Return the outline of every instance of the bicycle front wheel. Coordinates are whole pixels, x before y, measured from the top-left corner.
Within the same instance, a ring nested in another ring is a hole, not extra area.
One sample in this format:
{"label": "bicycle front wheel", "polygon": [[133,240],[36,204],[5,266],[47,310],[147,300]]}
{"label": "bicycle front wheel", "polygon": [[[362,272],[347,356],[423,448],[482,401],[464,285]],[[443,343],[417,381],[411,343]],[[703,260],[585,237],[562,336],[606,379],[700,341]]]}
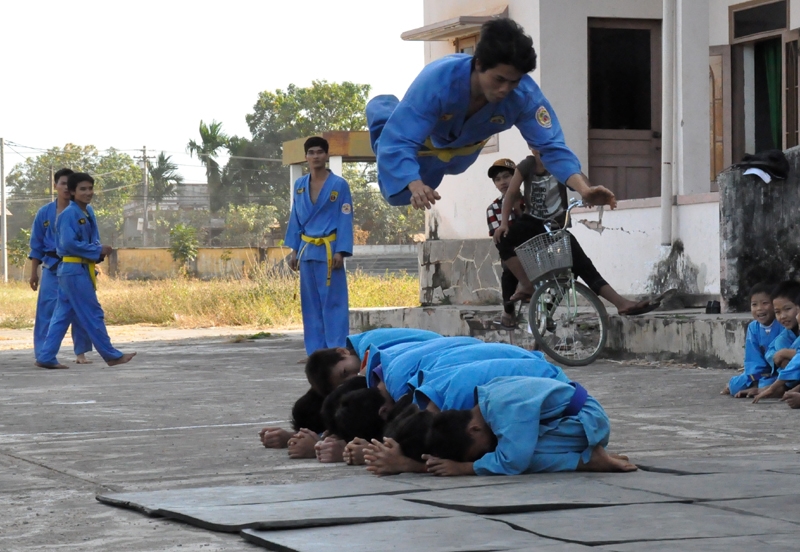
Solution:
{"label": "bicycle front wheel", "polygon": [[607,338],[609,324],[606,309],[597,295],[584,285],[571,278],[551,278],[537,284],[537,288],[531,298],[529,310],[529,322],[534,338],[544,352],[557,362],[570,366],[585,366],[595,361],[604,348]]}

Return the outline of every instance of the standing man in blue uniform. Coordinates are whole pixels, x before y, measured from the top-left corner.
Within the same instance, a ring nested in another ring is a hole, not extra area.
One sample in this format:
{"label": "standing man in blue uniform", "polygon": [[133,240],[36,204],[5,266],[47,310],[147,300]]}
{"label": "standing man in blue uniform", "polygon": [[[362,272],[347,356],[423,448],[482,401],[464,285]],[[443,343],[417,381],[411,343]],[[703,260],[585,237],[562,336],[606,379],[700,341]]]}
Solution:
{"label": "standing man in blue uniform", "polygon": [[57,271],[59,288],[58,299],[47,336],[37,356],[36,365],[43,368],[67,368],[58,362],[57,354],[68,326],[75,321],[83,327],[97,351],[110,367],[129,362],[137,353],[124,354],[112,346],[104,321],[104,314],[96,296],[96,274],[95,265],[112,252],[112,247],[100,243],[98,227],[94,212],[89,204],[93,197],[94,179],[86,173],[75,173],[69,176],[67,185],[72,197],[72,202],[56,219],[57,254],[62,259]]}
{"label": "standing man in blue uniform", "polygon": [[532,40],[517,23],[509,19],[493,19],[483,25],[474,56],[459,53],[429,63],[410,86],[402,101],[393,96],[378,96],[369,102],[366,111],[372,146],[377,158],[379,184],[383,195],[391,205],[411,205],[418,209],[429,208],[440,196],[436,191],[444,176],[463,173],[472,165],[491,136],[516,126],[529,146],[539,150],[545,166],[560,181],[579,193],[588,204],[616,206],[616,199],[611,191],[601,186],[592,187],[582,171],[577,157],[565,144],[564,136],[554,111],[538,86],[528,74],[536,68],[536,56]]}
{"label": "standing man in blue uniform", "polygon": [[[71,203],[71,196],[67,184],[68,177],[74,172],[67,168],[62,168],[54,174],[54,186],[56,190],[57,199],[39,209],[35,217],[31,231],[29,260],[31,259],[31,273],[29,282],[32,290],[38,291],[36,313],[33,338],[35,359],[37,359],[48,332],[51,320],[58,298],[58,286],[57,269],[61,260],[56,251],[56,218]],[[73,322],[72,329],[73,348],[76,355],[76,364],[88,364],[92,362],[85,358],[85,353],[92,350],[91,342],[86,332],[77,322]],[[39,265],[43,267],[39,277]]]}
{"label": "standing man in blue uniform", "polygon": [[296,180],[293,190],[293,203],[284,244],[292,249],[289,261],[290,268],[300,271],[300,286],[305,346],[307,355],[324,348],[345,347],[349,328],[348,290],[344,265],[344,258],[352,255],[353,243],[353,211],[351,195],[347,181],[327,169],[329,145],[323,137],[312,137],[305,142],[304,147],[310,173]]}

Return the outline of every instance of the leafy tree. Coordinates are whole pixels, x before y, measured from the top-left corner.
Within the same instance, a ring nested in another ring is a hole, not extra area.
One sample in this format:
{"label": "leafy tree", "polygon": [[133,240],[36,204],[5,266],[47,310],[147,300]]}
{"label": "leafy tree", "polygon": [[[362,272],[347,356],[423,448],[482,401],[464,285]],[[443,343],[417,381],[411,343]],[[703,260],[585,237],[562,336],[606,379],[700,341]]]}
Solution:
{"label": "leafy tree", "polygon": [[187,150],[192,156],[196,156],[205,167],[209,191],[211,212],[216,212],[226,204],[222,191],[220,166],[215,158],[223,148],[227,146],[229,139],[227,135],[222,132],[222,124],[213,120],[210,125],[206,125],[201,119],[199,127],[200,143],[190,140],[187,146]]}
{"label": "leafy tree", "polygon": [[252,205],[228,206],[225,216],[225,230],[217,237],[221,246],[238,246],[247,245],[253,247],[265,246],[273,227],[277,226],[276,211],[275,206]]}
{"label": "leafy tree", "polygon": [[165,198],[177,195],[177,188],[183,183],[184,179],[178,172],[178,168],[176,164],[171,161],[171,156],[167,156],[163,151],[157,156],[155,164],[148,163],[149,174],[151,179],[150,187],[149,191],[156,206],[156,210],[159,210],[159,205]]}
{"label": "leafy tree", "polygon": [[28,258],[31,231],[22,227],[18,233],[17,238],[8,241],[8,258],[9,262],[12,266],[23,267],[26,265]]}
{"label": "leafy tree", "polygon": [[181,264],[184,270],[188,262],[193,261],[197,258],[199,243],[197,236],[197,231],[194,227],[179,223],[170,232],[170,244],[169,248],[172,258],[177,262]]}
{"label": "leafy tree", "polygon": [[31,157],[13,167],[7,179],[14,201],[14,211],[13,223],[16,228],[29,228],[37,209],[51,200],[50,168],[57,170],[66,166],[78,172],[87,172],[95,178],[95,195],[93,206],[97,214],[102,238],[113,245],[123,222],[123,207],[131,198],[142,179],[141,171],[130,156],[112,148],[102,153],[94,146],[80,146],[67,143],[63,148],[53,148],[36,157]]}

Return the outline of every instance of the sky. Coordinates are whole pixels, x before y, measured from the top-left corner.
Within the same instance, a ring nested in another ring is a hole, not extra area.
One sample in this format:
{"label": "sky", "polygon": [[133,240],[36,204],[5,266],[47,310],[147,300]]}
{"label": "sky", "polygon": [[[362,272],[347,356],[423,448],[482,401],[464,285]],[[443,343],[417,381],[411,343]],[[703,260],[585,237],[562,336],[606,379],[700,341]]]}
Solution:
{"label": "sky", "polygon": [[5,148],[6,176],[14,165],[41,150],[70,143],[116,148],[138,156],[145,144],[150,152],[164,151],[173,156],[187,182],[205,182],[205,174],[200,164],[184,152],[189,139],[199,140],[198,122],[222,121],[225,133],[249,137],[245,115],[251,111],[261,90],[285,89],[289,84],[308,87],[312,80],[347,81],[372,85],[372,95],[389,93],[401,96],[423,65],[423,42],[402,42],[400,33],[423,25],[422,0],[316,0],[294,1],[260,0],[183,0],[97,1],[89,0],[53,1],[29,0],[3,3],[0,39],[0,136],[13,143]]}

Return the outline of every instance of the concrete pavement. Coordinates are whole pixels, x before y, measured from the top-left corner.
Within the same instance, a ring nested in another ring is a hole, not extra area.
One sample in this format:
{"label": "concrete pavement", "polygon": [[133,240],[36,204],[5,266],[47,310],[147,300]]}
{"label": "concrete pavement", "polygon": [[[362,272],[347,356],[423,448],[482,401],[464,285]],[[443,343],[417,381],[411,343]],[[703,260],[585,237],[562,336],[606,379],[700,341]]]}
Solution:
{"label": "concrete pavement", "polygon": [[[232,343],[229,336],[194,338],[165,333],[166,340],[126,344],[125,350],[138,350],[139,356],[127,366],[106,368],[93,353],[94,364],[61,371],[46,371],[33,367],[30,349],[0,351],[0,513],[0,550],[150,551],[155,550],[259,550],[236,535],[209,532],[97,503],[95,494],[228,485],[251,485],[325,480],[363,473],[361,468],[289,460],[284,450],[267,450],[260,446],[256,431],[267,423],[288,426],[289,407],[308,387],[298,361],[305,357],[298,332],[287,335],[250,342]],[[682,466],[686,459],[737,455],[790,453],[798,451],[797,425],[799,413],[774,400],[756,405],[717,394],[733,371],[675,366],[643,366],[605,361],[589,367],[565,370],[602,402],[612,421],[611,449],[629,454],[633,462]]]}

